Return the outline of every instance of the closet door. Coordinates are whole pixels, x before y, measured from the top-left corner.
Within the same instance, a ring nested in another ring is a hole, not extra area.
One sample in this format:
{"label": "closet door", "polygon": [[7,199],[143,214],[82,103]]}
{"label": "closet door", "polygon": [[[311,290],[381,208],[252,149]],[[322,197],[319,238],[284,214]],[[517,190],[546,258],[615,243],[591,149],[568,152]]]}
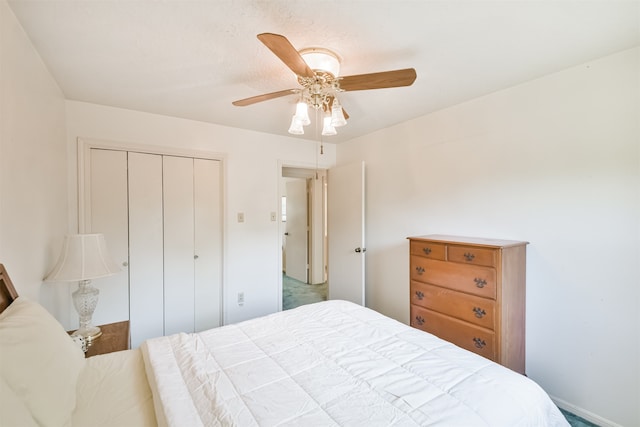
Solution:
{"label": "closet door", "polygon": [[101,290],[101,299],[93,319],[97,325],[130,319],[131,346],[136,349],[145,339],[181,332],[198,331],[220,326],[222,317],[222,172],[221,161],[90,147],[84,162],[84,232],[104,232],[110,253],[123,269],[122,273],[94,282]]}
{"label": "closet door", "polygon": [[195,320],[194,257],[194,190],[194,158],[163,156],[164,250],[164,334],[168,335],[180,332],[193,332]]}
{"label": "closet door", "polygon": [[127,266],[128,262],[128,209],[127,186],[127,153],[122,151],[98,149],[91,149],[89,162],[85,168],[85,224],[83,233],[103,233],[109,253],[123,271],[115,275],[96,280],[92,283],[100,290],[100,300],[93,317],[94,324],[98,325],[129,318],[129,286]]}
{"label": "closet door", "polygon": [[222,278],[222,212],[221,173],[220,162],[215,160],[194,159],[194,205],[195,231],[194,235],[195,253],[195,332],[220,326],[221,322]]}
{"label": "closet door", "polygon": [[129,238],[130,314],[130,328],[132,349],[138,347],[145,339],[164,335],[164,305],[163,272],[164,257],[163,248],[163,189],[162,156],[158,155],[128,152],[129,226]]}

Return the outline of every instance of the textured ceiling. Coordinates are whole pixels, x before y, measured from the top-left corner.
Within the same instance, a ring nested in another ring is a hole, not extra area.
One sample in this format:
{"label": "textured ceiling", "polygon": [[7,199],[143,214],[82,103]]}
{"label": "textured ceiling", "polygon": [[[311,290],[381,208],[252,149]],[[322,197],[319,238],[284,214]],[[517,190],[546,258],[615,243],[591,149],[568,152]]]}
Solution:
{"label": "textured ceiling", "polygon": [[[286,136],[296,97],[288,96],[245,107],[232,106],[234,100],[299,86],[292,72],[255,37],[260,32],[284,34],[297,49],[320,46],[336,51],[342,58],[342,76],[413,67],[419,76],[412,87],[346,92],[339,98],[350,116],[349,125],[338,129],[338,136],[325,137],[326,142],[340,142],[495,91],[640,44],[640,2],[631,0],[572,1],[568,0],[507,1],[351,0],[8,0],[10,6],[68,99],[162,114]],[[316,133],[313,123],[297,138],[314,138]]]}

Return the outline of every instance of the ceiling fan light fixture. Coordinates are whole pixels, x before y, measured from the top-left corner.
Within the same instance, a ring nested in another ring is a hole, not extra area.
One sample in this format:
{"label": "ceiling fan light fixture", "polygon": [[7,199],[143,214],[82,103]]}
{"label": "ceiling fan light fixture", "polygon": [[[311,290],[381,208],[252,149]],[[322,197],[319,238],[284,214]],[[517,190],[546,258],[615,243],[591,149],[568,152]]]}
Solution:
{"label": "ceiling fan light fixture", "polygon": [[292,118],[290,126],[288,130],[289,133],[292,134],[296,135],[300,135],[304,134],[303,126],[300,120],[299,121],[297,117],[295,114]]}
{"label": "ceiling fan light fixture", "polygon": [[327,136],[336,135],[337,133],[336,129],[334,127],[331,123],[333,118],[329,115],[328,115],[324,117],[324,118],[322,134],[323,136]]}
{"label": "ceiling fan light fixture", "polygon": [[334,127],[339,127],[343,126],[347,124],[346,119],[344,115],[342,107],[337,98],[334,98],[333,104],[331,110],[331,125]]}
{"label": "ceiling fan light fixture", "polygon": [[337,54],[328,49],[320,48],[308,48],[298,51],[311,70],[318,71],[331,74],[334,78],[338,77],[340,69],[340,59]]}
{"label": "ceiling fan light fixture", "polygon": [[302,100],[296,104],[296,112],[294,116],[294,118],[298,120],[302,126],[306,126],[310,124],[310,120],[308,112],[308,104]]}

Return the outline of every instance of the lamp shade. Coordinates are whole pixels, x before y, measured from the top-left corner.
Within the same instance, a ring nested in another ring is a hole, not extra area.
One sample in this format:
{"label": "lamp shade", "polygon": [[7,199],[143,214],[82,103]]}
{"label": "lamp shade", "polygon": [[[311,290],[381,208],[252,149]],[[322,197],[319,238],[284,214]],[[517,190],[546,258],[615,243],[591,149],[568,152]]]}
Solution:
{"label": "lamp shade", "polygon": [[338,127],[343,126],[347,124],[346,119],[344,115],[342,107],[337,98],[335,98],[331,110],[331,126]]}
{"label": "lamp shade", "polygon": [[65,236],[62,250],[57,262],[51,272],[45,277],[45,281],[74,281],[89,280],[112,275],[118,273],[120,269],[113,259],[109,256],[103,234],[77,234]]}
{"label": "lamp shade", "polygon": [[324,48],[307,48],[299,51],[300,55],[306,63],[312,70],[326,72],[331,74],[335,77],[338,77],[340,69],[340,59],[336,53]]}
{"label": "lamp shade", "polygon": [[292,118],[291,124],[289,130],[287,131],[291,134],[299,135],[304,134],[303,126],[302,124],[295,115]]}
{"label": "lamp shade", "polygon": [[302,101],[297,103],[296,108],[295,118],[299,121],[301,125],[306,126],[310,124],[310,119],[308,113],[308,105],[306,102]]}
{"label": "lamp shade", "polygon": [[335,134],[336,136],[337,132],[331,122],[332,119],[330,115],[328,115],[324,117],[322,135],[330,136]]}

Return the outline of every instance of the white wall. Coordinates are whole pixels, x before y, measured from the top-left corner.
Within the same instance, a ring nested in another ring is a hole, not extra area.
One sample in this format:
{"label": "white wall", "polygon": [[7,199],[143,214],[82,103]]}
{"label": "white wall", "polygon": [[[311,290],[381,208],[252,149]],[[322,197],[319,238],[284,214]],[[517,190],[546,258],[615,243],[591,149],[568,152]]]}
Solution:
{"label": "white wall", "polygon": [[408,323],[409,284],[407,236],[437,233],[512,239],[529,241],[527,261],[527,372],[565,407],[603,425],[640,426],[640,285],[640,84],[640,49],[636,48],[409,121],[337,146],[338,164],[364,159],[367,164],[367,301],[372,308]]}
{"label": "white wall", "polygon": [[[204,151],[224,154],[225,219],[224,252],[224,311],[226,322],[231,323],[277,311],[280,304],[278,286],[281,280],[281,254],[279,221],[271,222],[270,212],[280,212],[279,184],[280,180],[280,165],[284,164],[314,167],[318,145],[308,141],[247,131],[205,123],[67,100],[67,126],[70,170],[75,174],[77,137]],[[74,209],[70,209],[69,221],[77,228],[77,178],[72,176],[69,192],[74,202]],[[335,164],[335,145],[325,144],[325,155],[319,158],[320,167],[327,167]],[[96,324],[123,319],[109,319],[107,309],[99,305],[96,311]],[[237,292],[244,292],[245,300],[243,307],[237,304]],[[237,223],[237,212],[244,212],[245,222]]]}
{"label": "white wall", "polygon": [[[62,237],[67,231],[67,162],[65,124],[65,108],[63,95],[5,1],[0,0],[0,263],[4,264],[19,294],[40,302],[54,314],[62,314],[61,301],[66,301],[68,286],[55,284],[42,284],[42,279],[54,264]],[[64,294],[60,299],[55,289],[64,288]]]}

